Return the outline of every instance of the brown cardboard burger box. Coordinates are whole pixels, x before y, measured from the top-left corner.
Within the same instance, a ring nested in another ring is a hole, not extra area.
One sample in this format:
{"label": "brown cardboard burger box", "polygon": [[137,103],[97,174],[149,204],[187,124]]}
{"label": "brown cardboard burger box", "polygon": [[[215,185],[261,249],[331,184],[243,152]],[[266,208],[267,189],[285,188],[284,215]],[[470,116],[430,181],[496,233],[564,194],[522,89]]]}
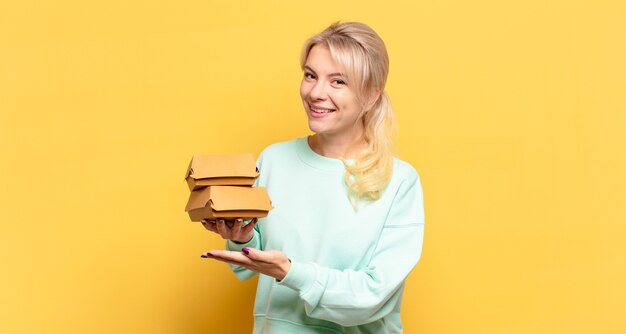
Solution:
{"label": "brown cardboard burger box", "polygon": [[192,191],[185,209],[188,213],[192,221],[200,221],[203,219],[228,218],[240,218],[247,219],[265,217],[272,208],[271,202],[268,194],[265,188],[259,187],[223,186],[211,186]]}
{"label": "brown cardboard burger box", "polygon": [[197,155],[193,156],[186,173],[185,177],[190,190],[196,190],[203,187],[220,185],[243,186],[252,186],[259,174],[253,154],[226,154],[224,155]]}

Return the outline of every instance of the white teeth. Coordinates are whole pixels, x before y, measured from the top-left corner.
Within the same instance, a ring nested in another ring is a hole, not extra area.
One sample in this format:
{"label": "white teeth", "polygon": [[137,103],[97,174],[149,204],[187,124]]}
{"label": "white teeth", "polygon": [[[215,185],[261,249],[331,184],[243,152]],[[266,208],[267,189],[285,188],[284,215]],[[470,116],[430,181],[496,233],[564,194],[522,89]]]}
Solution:
{"label": "white teeth", "polygon": [[326,109],[318,109],[311,107],[311,110],[317,113],[326,113],[331,112],[334,110]]}

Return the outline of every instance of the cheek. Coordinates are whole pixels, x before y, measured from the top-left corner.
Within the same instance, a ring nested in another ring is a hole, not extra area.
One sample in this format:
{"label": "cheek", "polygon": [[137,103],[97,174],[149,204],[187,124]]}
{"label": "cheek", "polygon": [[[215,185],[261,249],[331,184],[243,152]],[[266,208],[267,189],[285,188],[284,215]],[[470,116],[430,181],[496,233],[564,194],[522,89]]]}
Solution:
{"label": "cheek", "polygon": [[341,93],[336,94],[334,98],[337,106],[342,109],[347,110],[359,110],[361,109],[358,102],[356,98],[353,94],[345,93],[341,92]]}
{"label": "cheek", "polygon": [[300,87],[300,95],[302,99],[306,98],[306,97],[308,94],[307,84],[303,81],[302,80]]}

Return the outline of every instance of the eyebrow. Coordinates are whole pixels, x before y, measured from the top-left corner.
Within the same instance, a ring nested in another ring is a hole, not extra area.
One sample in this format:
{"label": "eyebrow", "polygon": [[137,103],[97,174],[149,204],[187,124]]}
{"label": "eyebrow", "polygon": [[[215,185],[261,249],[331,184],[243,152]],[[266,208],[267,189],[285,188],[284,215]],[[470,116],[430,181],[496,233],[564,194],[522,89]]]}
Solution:
{"label": "eyebrow", "polygon": [[[329,76],[339,76],[343,77],[345,75],[342,73],[337,72],[329,74]],[[305,64],[304,68],[307,69],[315,74],[317,74],[310,66],[306,65]]]}

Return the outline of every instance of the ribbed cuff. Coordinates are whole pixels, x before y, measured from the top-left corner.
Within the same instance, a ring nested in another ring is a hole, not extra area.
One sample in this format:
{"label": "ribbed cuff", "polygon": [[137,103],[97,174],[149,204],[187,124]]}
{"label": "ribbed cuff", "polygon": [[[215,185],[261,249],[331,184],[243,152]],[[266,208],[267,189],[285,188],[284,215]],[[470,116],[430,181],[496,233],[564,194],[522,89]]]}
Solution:
{"label": "ribbed cuff", "polygon": [[301,296],[306,293],[313,285],[315,281],[316,277],[316,269],[314,264],[310,263],[302,263],[291,260],[291,266],[286,276],[281,281],[277,282],[279,285],[283,285],[288,287],[299,292]]}

